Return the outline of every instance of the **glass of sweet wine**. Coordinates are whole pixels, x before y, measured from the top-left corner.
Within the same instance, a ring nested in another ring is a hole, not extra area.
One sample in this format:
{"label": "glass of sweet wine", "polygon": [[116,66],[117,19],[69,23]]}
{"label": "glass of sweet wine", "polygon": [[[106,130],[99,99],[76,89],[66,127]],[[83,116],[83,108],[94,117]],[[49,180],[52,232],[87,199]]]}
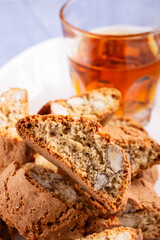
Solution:
{"label": "glass of sweet wine", "polygon": [[160,77],[160,13],[160,0],[113,0],[69,0],[62,8],[60,12],[61,22],[66,44],[66,49],[69,62],[70,73],[74,88],[77,94],[101,87],[114,87],[120,90],[122,95],[120,106],[116,114],[129,116],[139,121],[144,124],[149,121],[154,102],[157,85]]}

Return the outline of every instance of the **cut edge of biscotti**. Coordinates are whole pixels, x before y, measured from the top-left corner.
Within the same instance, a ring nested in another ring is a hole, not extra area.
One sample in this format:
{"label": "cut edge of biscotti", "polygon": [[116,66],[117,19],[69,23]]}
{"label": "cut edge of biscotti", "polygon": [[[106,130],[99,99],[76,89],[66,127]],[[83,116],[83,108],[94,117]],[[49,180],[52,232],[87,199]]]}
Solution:
{"label": "cut edge of biscotti", "polygon": [[78,240],[143,240],[143,238],[142,233],[140,229],[126,228],[121,227],[119,228],[107,229],[99,233],[95,233],[91,235],[87,236],[83,238],[75,239]]}
{"label": "cut edge of biscotti", "polygon": [[102,131],[101,125],[96,122],[80,117],[45,115],[34,115],[23,118],[17,122],[17,130],[19,134],[34,150],[38,152],[58,167],[62,168],[67,174],[82,186],[82,188],[98,201],[107,209],[110,214],[113,214],[121,212],[125,206],[127,199],[128,190],[130,182],[130,167],[128,159],[123,149],[114,144],[110,136]]}
{"label": "cut edge of biscotti", "polygon": [[94,120],[99,121],[105,118],[105,119],[112,115],[118,108],[121,95],[120,91],[114,88],[100,88],[83,94],[71,97],[65,100],[59,100],[51,101],[47,103],[43,106],[39,112],[39,114],[44,115],[48,114],[63,115],[81,116],[84,117]]}
{"label": "cut edge of biscotti", "polygon": [[141,228],[143,233],[144,239],[149,240],[159,239],[160,237],[160,230],[159,232],[160,226],[160,198],[157,194],[154,189],[153,184],[152,184],[144,179],[140,178],[141,179],[133,179],[129,192],[129,195],[127,204],[125,210],[122,214],[122,215],[118,217],[123,227]]}

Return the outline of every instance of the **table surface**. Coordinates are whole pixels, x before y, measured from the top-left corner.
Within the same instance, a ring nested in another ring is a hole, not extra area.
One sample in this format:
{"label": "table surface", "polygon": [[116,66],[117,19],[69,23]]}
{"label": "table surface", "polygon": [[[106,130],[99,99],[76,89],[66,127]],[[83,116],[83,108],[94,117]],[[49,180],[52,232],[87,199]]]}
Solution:
{"label": "table surface", "polygon": [[59,11],[61,7],[67,0],[0,0],[0,61],[0,68],[11,59],[29,47],[37,44],[45,40],[62,35],[61,26],[59,15]]}

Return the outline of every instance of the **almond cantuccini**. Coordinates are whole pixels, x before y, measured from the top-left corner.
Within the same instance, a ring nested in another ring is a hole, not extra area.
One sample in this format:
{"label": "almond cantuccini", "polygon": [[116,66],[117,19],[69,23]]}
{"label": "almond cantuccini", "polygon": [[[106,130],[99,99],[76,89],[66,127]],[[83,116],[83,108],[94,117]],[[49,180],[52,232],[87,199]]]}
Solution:
{"label": "almond cantuccini", "polygon": [[107,209],[109,213],[113,214],[121,212],[126,204],[128,189],[130,181],[130,165],[126,154],[123,149],[122,149],[112,142],[111,136],[103,132],[102,127],[99,123],[80,117],[82,118],[67,116],[45,115],[44,116],[38,115],[33,115],[19,120],[16,126],[19,134],[33,149],[41,154],[58,167],[62,168],[67,174],[81,185],[89,194],[103,205]]}
{"label": "almond cantuccini", "polygon": [[126,125],[115,125],[113,126],[109,124],[107,124],[103,127],[103,131],[105,131],[113,137],[115,144],[116,144],[124,149],[130,161],[131,167],[131,171],[132,177],[136,176],[138,173],[145,169],[147,169],[155,165],[160,163],[160,146],[155,140],[151,138],[147,132],[141,128],[140,130],[140,125],[139,123],[139,127]]}
{"label": "almond cantuccini", "polygon": [[16,160],[25,163],[29,161],[33,160],[33,152],[25,142],[21,139],[17,133],[15,126],[15,125],[19,118],[20,118],[24,117],[28,115],[28,100],[27,91],[24,89],[14,88],[12,88],[8,91],[3,93],[0,97],[0,172],[2,172],[12,161]]}
{"label": "almond cantuccini", "polygon": [[121,95],[120,91],[116,89],[112,88],[102,88],[94,90],[93,90],[87,93],[82,94],[80,95],[74,96],[66,100],[61,100],[51,101],[45,104],[39,112],[39,114],[44,115],[48,114],[63,115],[67,115],[83,117],[90,118],[88,119],[99,121],[105,118],[105,119],[111,116],[118,108]]}

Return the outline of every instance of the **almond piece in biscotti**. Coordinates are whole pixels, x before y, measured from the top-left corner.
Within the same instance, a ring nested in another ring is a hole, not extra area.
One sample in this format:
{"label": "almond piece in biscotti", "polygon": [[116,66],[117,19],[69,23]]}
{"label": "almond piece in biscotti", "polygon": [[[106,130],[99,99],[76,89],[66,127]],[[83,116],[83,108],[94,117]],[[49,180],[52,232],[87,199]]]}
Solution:
{"label": "almond piece in biscotti", "polygon": [[125,228],[121,227],[119,228],[107,229],[99,233],[95,233],[84,238],[80,238],[76,240],[143,240],[143,238],[142,233],[140,229],[139,230],[131,228]]}
{"label": "almond piece in biscotti", "polygon": [[113,214],[121,212],[125,205],[127,200],[127,194],[130,181],[130,165],[126,154],[123,149],[122,149],[113,143],[111,137],[103,131],[101,125],[94,121],[83,118],[67,116],[45,115],[34,115],[21,119],[17,124],[17,130],[19,134],[32,148],[65,172],[82,186],[87,192],[107,209],[109,213]]}
{"label": "almond piece in biscotti", "polygon": [[117,172],[122,171],[124,162],[124,156],[120,150],[119,147],[114,144],[110,143],[109,145],[108,143],[107,153],[111,168],[114,172],[115,173],[119,173]]}
{"label": "almond piece in biscotti", "polygon": [[76,106],[80,105],[84,105],[86,102],[84,98],[80,97],[71,97],[73,98],[69,98],[67,101],[67,105],[68,104],[73,107]]}
{"label": "almond piece in biscotti", "polygon": [[60,115],[68,115],[68,113],[66,109],[58,103],[54,102],[51,104],[51,111],[55,113],[53,114]]}

